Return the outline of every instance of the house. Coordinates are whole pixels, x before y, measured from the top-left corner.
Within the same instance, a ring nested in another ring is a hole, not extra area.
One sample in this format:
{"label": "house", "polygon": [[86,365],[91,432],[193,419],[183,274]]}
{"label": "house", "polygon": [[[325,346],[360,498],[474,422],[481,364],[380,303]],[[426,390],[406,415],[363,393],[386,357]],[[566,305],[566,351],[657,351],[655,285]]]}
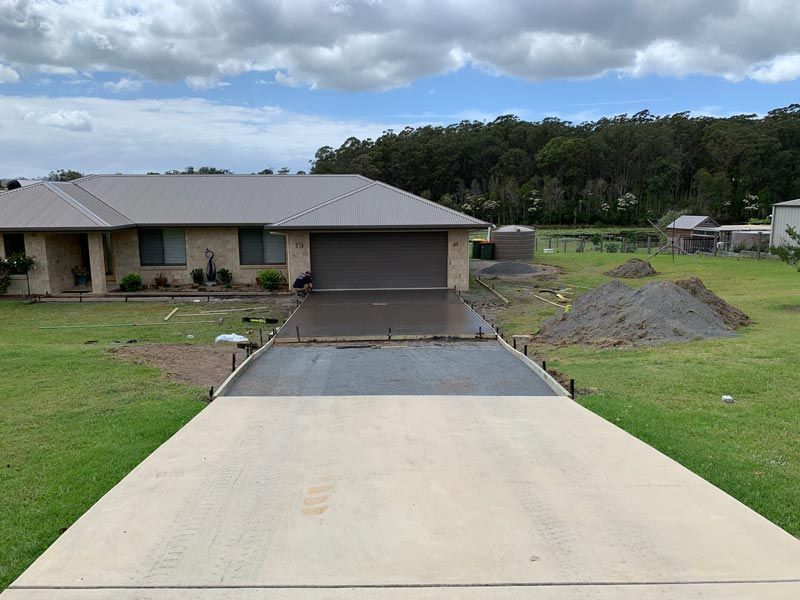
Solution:
{"label": "house", "polygon": [[691,215],[684,215],[679,217],[667,226],[667,236],[672,241],[680,248],[688,252],[695,252],[699,250],[708,251],[713,251],[715,235],[709,233],[705,230],[712,227],[718,227],[718,225],[714,220],[707,216]]}
{"label": "house", "polygon": [[69,182],[41,182],[0,193],[0,252],[5,256],[22,251],[37,258],[37,266],[29,276],[32,294],[54,294],[74,287],[73,266],[83,266],[90,272],[92,293],[106,293],[128,272],[138,272],[148,286],[158,274],[172,283],[189,284],[192,269],[206,267],[206,249],[213,250],[216,267],[231,270],[234,283],[254,283],[260,269],[278,269],[289,281],[308,268],[313,270],[316,289],[365,289],[468,288],[468,230],[485,228],[490,224],[385,184],[357,175],[91,175]]}
{"label": "house", "polygon": [[787,227],[793,227],[796,231],[800,232],[800,199],[796,199],[773,205],[772,221],[771,228],[771,244],[775,246],[789,245],[794,243],[786,233]]}

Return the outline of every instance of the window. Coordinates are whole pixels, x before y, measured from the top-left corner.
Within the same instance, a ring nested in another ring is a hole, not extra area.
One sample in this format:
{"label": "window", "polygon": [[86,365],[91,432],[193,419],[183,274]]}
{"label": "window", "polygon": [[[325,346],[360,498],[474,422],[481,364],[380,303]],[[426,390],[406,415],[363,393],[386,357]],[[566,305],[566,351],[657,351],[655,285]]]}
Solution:
{"label": "window", "polygon": [[140,264],[144,266],[167,266],[172,265],[181,266],[186,264],[185,230],[181,228],[166,228],[162,229],[139,229]]}
{"label": "window", "polygon": [[239,228],[240,265],[286,264],[286,252],[285,235],[268,232],[261,228]]}
{"label": "window", "polygon": [[8,257],[14,254],[25,252],[24,234],[20,233],[7,233],[3,234],[4,244],[4,249],[5,257]]}

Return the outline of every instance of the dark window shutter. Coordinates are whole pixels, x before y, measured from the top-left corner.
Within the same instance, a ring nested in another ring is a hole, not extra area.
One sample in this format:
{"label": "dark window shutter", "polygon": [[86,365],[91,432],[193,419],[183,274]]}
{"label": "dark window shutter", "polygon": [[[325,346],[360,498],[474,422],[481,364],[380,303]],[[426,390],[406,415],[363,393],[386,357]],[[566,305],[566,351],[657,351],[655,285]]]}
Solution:
{"label": "dark window shutter", "polygon": [[164,249],[163,238],[161,229],[142,229],[138,231],[139,237],[140,261],[142,265],[164,265]]}
{"label": "dark window shutter", "polygon": [[186,265],[186,254],[185,233],[183,228],[168,228],[163,230],[164,265]]}
{"label": "dark window shutter", "polygon": [[260,228],[239,228],[239,235],[240,265],[255,265],[264,264],[264,243],[263,230]]}
{"label": "dark window shutter", "polygon": [[25,247],[24,234],[20,233],[7,233],[3,234],[4,242],[4,247],[5,257],[8,257],[14,254],[23,253],[25,252]]}
{"label": "dark window shutter", "polygon": [[264,232],[264,260],[266,264],[286,264],[286,247],[285,236],[281,234]]}

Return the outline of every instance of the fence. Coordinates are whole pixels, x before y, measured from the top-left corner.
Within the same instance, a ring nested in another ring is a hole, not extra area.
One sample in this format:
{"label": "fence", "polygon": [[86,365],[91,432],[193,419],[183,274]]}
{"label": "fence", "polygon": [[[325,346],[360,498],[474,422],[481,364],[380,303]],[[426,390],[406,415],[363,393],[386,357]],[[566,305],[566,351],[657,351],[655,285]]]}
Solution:
{"label": "fence", "polygon": [[651,254],[664,244],[657,235],[632,237],[607,234],[599,236],[553,236],[537,232],[535,246],[536,254],[545,253],[545,249],[551,249],[555,252],[584,252],[593,251],[615,253],[635,253],[639,252]]}

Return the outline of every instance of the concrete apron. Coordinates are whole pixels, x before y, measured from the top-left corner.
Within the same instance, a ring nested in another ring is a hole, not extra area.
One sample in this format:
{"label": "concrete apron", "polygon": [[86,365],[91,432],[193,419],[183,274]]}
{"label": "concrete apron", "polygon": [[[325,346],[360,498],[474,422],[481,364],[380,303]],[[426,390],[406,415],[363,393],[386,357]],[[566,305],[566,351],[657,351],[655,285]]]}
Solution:
{"label": "concrete apron", "polygon": [[520,599],[525,598],[800,598],[800,541],[660,453],[564,397],[355,396],[329,397],[219,398],[143,462],[60,537],[2,596],[3,600],[199,599],[476,598]]}

